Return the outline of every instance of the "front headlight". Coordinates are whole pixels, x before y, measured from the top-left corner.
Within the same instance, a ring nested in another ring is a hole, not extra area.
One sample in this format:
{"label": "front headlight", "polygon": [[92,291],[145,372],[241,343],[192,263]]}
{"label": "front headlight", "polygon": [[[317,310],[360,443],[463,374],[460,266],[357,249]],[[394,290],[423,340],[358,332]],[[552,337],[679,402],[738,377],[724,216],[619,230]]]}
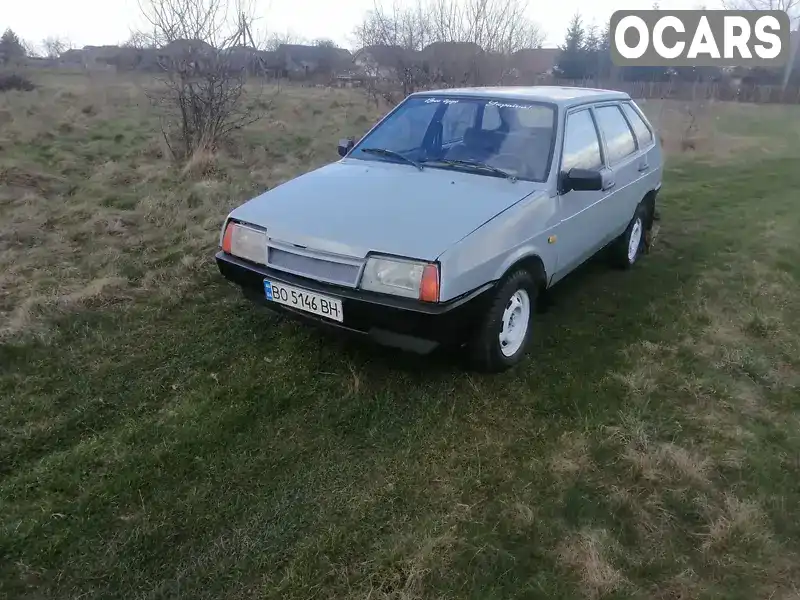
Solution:
{"label": "front headlight", "polygon": [[260,264],[266,264],[266,231],[240,223],[229,221],[224,232],[222,243],[222,249],[227,253]]}
{"label": "front headlight", "polygon": [[367,260],[361,282],[361,288],[371,291],[390,294],[432,302],[437,302],[439,294],[439,276],[437,264],[427,263],[398,259],[378,257],[371,257]]}

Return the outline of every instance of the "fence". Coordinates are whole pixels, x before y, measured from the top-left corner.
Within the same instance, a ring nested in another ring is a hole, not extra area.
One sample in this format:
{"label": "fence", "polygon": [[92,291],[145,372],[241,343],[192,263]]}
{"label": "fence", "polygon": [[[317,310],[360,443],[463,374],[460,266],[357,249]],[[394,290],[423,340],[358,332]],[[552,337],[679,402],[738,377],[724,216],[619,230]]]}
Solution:
{"label": "fence", "polygon": [[601,88],[622,91],[637,99],[717,100],[722,101],[734,101],[751,103],[800,104],[800,86],[791,86],[784,89],[777,85],[758,85],[746,83],[737,83],[735,79],[728,82],[690,82],[680,81],[652,82],[608,80],[552,80],[549,85],[558,85]]}

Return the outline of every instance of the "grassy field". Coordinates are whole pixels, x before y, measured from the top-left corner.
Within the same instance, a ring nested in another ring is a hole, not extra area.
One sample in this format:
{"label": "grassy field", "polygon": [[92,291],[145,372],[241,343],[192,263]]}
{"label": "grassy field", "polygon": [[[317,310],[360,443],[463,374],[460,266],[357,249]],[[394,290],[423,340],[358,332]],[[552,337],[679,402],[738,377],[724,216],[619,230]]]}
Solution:
{"label": "grassy field", "polygon": [[13,598],[534,598],[800,598],[800,145],[799,107],[705,106],[692,152],[680,153],[686,109],[672,104],[644,104],[672,150],[661,200],[662,228],[655,248],[633,271],[622,274],[594,260],[558,287],[531,357],[507,374],[491,377],[464,372],[455,357],[421,358],[340,340],[258,310],[222,281],[212,261],[222,217],[239,202],[302,171],[335,159],[335,140],[365,130],[381,112],[353,91],[317,89],[270,89],[266,118],[238,135],[224,150],[178,169],[165,160],[154,120],[138,86],[131,82],[60,77],[29,93],[0,93],[0,597]]}

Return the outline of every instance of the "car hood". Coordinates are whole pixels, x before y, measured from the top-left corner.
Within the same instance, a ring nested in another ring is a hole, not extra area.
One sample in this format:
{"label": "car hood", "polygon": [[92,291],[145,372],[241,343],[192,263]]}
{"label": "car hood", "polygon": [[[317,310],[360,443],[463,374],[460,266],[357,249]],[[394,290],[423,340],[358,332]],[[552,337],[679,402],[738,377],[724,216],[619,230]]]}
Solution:
{"label": "car hood", "polygon": [[243,204],[231,213],[232,218],[266,227],[268,237],[322,251],[362,258],[372,251],[433,261],[448,248],[507,208],[544,186],[540,184],[428,167],[421,171],[409,165],[385,162],[344,159],[291,180]]}

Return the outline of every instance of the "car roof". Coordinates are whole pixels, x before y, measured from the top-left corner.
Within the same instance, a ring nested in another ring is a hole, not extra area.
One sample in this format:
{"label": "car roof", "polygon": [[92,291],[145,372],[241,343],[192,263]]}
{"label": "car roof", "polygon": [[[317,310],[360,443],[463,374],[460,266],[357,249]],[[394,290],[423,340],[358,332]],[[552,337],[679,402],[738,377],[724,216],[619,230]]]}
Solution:
{"label": "car roof", "polygon": [[616,100],[629,100],[630,96],[627,93],[611,90],[577,87],[555,86],[507,86],[505,87],[478,87],[430,90],[414,93],[413,96],[447,96],[474,97],[509,100],[547,102],[567,108],[571,106],[593,102]]}

